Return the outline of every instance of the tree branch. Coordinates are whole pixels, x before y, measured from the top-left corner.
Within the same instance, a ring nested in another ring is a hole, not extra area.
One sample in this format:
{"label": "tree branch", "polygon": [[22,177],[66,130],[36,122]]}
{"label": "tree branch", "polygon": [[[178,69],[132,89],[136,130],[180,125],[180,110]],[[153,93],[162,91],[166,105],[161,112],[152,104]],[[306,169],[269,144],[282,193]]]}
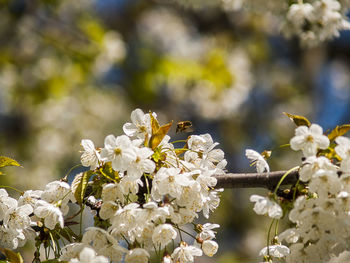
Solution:
{"label": "tree branch", "polygon": [[[217,184],[214,188],[263,188],[274,189],[282,177],[287,171],[273,171],[275,172],[265,173],[229,173],[225,175],[214,175],[217,180]],[[293,171],[286,177],[282,183],[282,185],[288,185],[293,184],[297,182],[299,176],[297,171]]]}

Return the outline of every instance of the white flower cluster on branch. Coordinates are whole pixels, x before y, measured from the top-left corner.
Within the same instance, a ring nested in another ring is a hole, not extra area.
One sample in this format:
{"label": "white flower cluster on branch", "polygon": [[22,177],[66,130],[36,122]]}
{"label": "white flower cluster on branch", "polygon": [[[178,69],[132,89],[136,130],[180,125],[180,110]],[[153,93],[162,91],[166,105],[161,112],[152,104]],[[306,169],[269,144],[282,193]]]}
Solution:
{"label": "white flower cluster on branch", "polygon": [[350,23],[346,15],[350,7],[349,1],[343,0],[306,0],[284,1],[273,1],[249,0],[245,1],[239,0],[219,0],[209,1],[187,0],[172,0],[188,7],[199,8],[215,6],[220,6],[227,11],[235,11],[243,9],[248,12],[271,13],[278,19],[281,25],[281,32],[287,37],[297,36],[300,40],[303,46],[315,46],[325,41],[339,36],[340,31],[350,29]]}
{"label": "white flower cluster on branch", "polygon": [[346,14],[349,9],[349,4],[344,1],[330,0],[318,0],[314,1],[300,1],[291,5],[288,10],[285,23],[282,27],[282,32],[288,37],[295,35],[299,37],[303,45],[310,46],[318,45],[319,43],[339,36],[339,31],[350,29],[350,24],[346,16]]}
{"label": "white flower cluster on branch", "polygon": [[[218,144],[214,142],[209,134],[188,136],[187,140],[171,142],[167,134],[173,123],[160,125],[154,112],[144,114],[139,108],[131,112],[131,122],[123,126],[124,134],[119,136],[107,135],[103,148],[96,148],[92,140],[82,140],[83,151],[81,157],[82,166],[91,168],[75,176],[70,186],[67,182],[67,174],[63,179],[49,183],[43,191],[25,191],[18,200],[9,196],[5,189],[0,189],[0,252],[7,254],[30,241],[35,241],[34,262],[41,262],[41,246],[45,251],[46,260],[53,256],[57,262],[93,262],[97,263],[114,262],[136,263],[141,262],[190,263],[203,254],[210,257],[217,253],[216,231],[219,225],[211,223],[195,224],[200,212],[207,219],[210,213],[219,206],[219,196],[223,189],[217,189],[218,178],[228,176],[225,172],[226,161],[222,150],[216,148]],[[302,163],[276,177],[276,172],[271,172],[267,160],[271,155],[271,151],[265,151],[261,154],[251,149],[246,151],[246,155],[256,167],[258,174],[271,175],[274,191],[265,196],[252,195],[249,201],[254,202],[254,212],[270,217],[272,221],[268,232],[267,245],[259,252],[265,262],[326,262],[345,251],[349,251],[350,229],[349,225],[350,215],[350,139],[343,136],[350,129],[348,125],[338,126],[326,136],[319,125],[310,123],[305,117],[287,114],[298,126],[290,143],[292,149],[303,153]],[[82,221],[84,209],[93,216],[94,226],[83,227]],[[278,225],[280,220],[289,220],[289,228],[280,233]],[[80,225],[80,233],[74,232],[69,226]],[[298,180],[287,180],[289,175],[298,176]],[[78,208],[78,212],[68,213],[71,207]]]}
{"label": "white flower cluster on branch", "polygon": [[[0,189],[0,247],[15,249],[29,240],[35,240],[37,250],[35,258],[39,263],[41,244],[47,251],[46,258],[50,255],[49,250],[53,249],[55,258],[65,262],[124,262],[128,263],[147,262],[154,256],[160,261],[186,263],[194,262],[195,257],[206,255],[211,257],[218,251],[218,244],[214,242],[217,224],[207,223],[203,225],[193,223],[201,212],[207,219],[210,212],[217,208],[220,202],[219,195],[222,189],[214,189],[217,180],[214,175],[223,174],[226,164],[223,151],[217,148],[209,134],[189,136],[187,140],[180,141],[181,147],[176,148],[167,134],[172,124],[160,125],[155,113],[144,113],[138,108],[131,113],[131,122],[122,126],[125,134],[120,136],[108,135],[105,139],[103,148],[96,148],[92,141],[85,139],[81,142],[84,149],[81,156],[81,164],[91,169],[76,175],[71,186],[65,182],[67,178],[49,183],[44,191],[26,191],[18,201],[10,197],[4,189]],[[88,206],[94,213],[94,226],[86,229],[79,234],[72,231],[69,225],[82,223],[78,218]],[[81,207],[76,215],[66,215],[69,211],[69,204]],[[61,240],[68,240],[69,244],[60,249]],[[192,243],[188,242],[188,237],[192,238]]]}
{"label": "white flower cluster on branch", "polygon": [[[322,262],[326,262],[333,256],[337,256],[342,252],[350,249],[348,242],[350,235],[350,229],[348,225],[350,218],[350,177],[346,173],[350,172],[347,168],[345,164],[350,153],[350,139],[340,136],[335,139],[337,145],[334,149],[335,154],[339,156],[339,162],[335,161],[333,158],[329,159],[324,156],[317,156],[315,150],[313,155],[307,157],[303,162],[300,169],[300,181],[309,185],[309,194],[298,197],[294,203],[294,207],[289,214],[289,220],[295,224],[294,228],[288,229],[280,235],[280,239],[283,239],[290,243],[290,254],[287,258],[287,262],[308,262],[313,261]],[[322,130],[318,125],[319,133],[311,133],[306,136],[308,143],[299,149],[306,153],[312,153],[315,145],[319,148],[326,148],[330,145],[327,136],[320,137]],[[292,148],[300,143],[298,135],[291,140]]]}
{"label": "white flower cluster on branch", "polygon": [[[349,225],[350,217],[350,169],[349,165],[350,155],[350,139],[341,135],[347,131],[346,126],[338,126],[326,136],[319,125],[310,123],[306,126],[302,125],[295,130],[295,135],[290,141],[290,145],[293,150],[302,150],[304,157],[301,165],[291,169],[283,176],[273,192],[266,197],[251,195],[250,201],[255,202],[254,211],[258,214],[263,215],[267,214],[272,220],[268,236],[268,242],[267,247],[263,248],[260,253],[265,262],[280,262],[280,258],[285,258],[285,262],[291,263],[300,262],[328,262],[332,257],[336,257],[345,251],[349,251],[350,229]],[[298,169],[299,179],[290,189],[279,190],[279,187],[288,174]],[[277,235],[278,221],[284,217],[288,218],[292,227]],[[260,161],[264,158],[255,152],[255,160]],[[270,235],[270,231],[275,223],[275,235]]]}
{"label": "white flower cluster on branch", "polygon": [[23,193],[19,200],[9,197],[5,189],[0,189],[0,220],[2,223],[0,226],[0,247],[15,249],[24,245],[28,239],[33,240],[36,236],[34,229],[38,227],[44,227],[50,230],[64,227],[64,221],[63,217],[67,214],[69,209],[68,204],[69,200],[74,202],[75,199],[67,183],[58,181],[50,182],[44,191],[34,191],[30,190]]}

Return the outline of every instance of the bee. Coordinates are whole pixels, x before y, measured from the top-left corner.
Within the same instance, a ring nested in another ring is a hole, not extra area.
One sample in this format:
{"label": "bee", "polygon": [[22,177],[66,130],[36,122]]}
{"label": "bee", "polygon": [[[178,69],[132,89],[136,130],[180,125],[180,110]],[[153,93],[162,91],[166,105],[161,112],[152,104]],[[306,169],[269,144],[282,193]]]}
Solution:
{"label": "bee", "polygon": [[181,132],[190,132],[194,129],[190,129],[192,126],[192,122],[190,121],[180,121],[182,122],[178,122],[177,125],[176,129],[176,133]]}

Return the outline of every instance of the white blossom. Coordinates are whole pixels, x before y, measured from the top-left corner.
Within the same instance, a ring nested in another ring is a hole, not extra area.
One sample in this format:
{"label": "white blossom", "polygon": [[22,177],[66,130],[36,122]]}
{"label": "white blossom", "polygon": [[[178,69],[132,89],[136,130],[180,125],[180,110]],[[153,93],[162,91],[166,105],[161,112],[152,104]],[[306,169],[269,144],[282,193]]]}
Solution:
{"label": "white blossom", "polygon": [[291,222],[297,222],[298,219],[301,213],[304,211],[305,207],[311,203],[313,202],[307,202],[305,196],[299,196],[294,202],[294,206],[292,210],[291,210],[289,214],[289,218]]}
{"label": "white blossom", "polygon": [[139,216],[137,220],[140,222],[146,222],[144,223],[150,222],[159,223],[163,223],[165,222],[167,217],[171,215],[170,214],[169,207],[167,206],[162,207],[158,207],[157,203],[156,203],[152,201],[145,203],[141,212],[140,212],[138,216]]}
{"label": "white blossom", "polygon": [[252,161],[252,163],[256,165],[256,168],[258,173],[262,173],[266,170],[268,172],[270,172],[270,170],[269,166],[267,162],[262,155],[255,151],[251,149],[247,149],[245,155],[246,153],[246,157]]}
{"label": "white blossom", "polygon": [[119,184],[111,183],[107,184],[105,184],[102,189],[102,199],[104,202],[111,201],[115,201],[118,199],[122,201],[123,201],[123,196],[121,192],[121,189]]}
{"label": "white blossom", "polygon": [[290,249],[287,247],[283,245],[272,245],[267,247],[266,247],[261,250],[259,254],[261,256],[267,256],[268,254],[273,257],[278,258],[282,258],[286,256],[290,253]]}
{"label": "white blossom", "polygon": [[210,240],[215,238],[215,234],[216,232],[212,230],[221,226],[217,224],[207,223],[203,224],[205,225],[199,225],[199,228],[201,231],[198,235],[199,238],[203,240]]}
{"label": "white blossom", "polygon": [[218,245],[215,241],[211,240],[205,240],[204,242],[203,240],[202,247],[203,253],[208,256],[211,257],[215,254],[216,254],[218,249]]}
{"label": "white blossom", "polygon": [[[180,218],[178,224],[182,225],[193,222],[195,218],[198,218],[198,214],[194,211],[190,209],[184,208],[180,208],[178,212],[179,218]],[[177,222],[173,219],[171,220],[175,223]]]}
{"label": "white blossom", "polygon": [[326,149],[329,145],[329,140],[327,136],[323,135],[323,131],[321,127],[317,124],[313,124],[309,127],[305,126],[301,126],[297,127],[295,131],[295,135],[290,141],[291,148],[296,151],[302,149],[304,156],[308,157],[311,156],[316,155],[318,149]]}
{"label": "white blossom", "polygon": [[285,240],[289,243],[296,243],[298,241],[299,237],[298,230],[294,228],[289,228],[291,229],[288,229],[283,232],[278,236],[279,240]]}
{"label": "white blossom", "polygon": [[87,245],[82,243],[72,243],[65,246],[61,249],[61,253],[62,253],[59,259],[59,260],[64,261],[69,261],[69,260],[74,258],[78,258],[80,253]]}
{"label": "white blossom", "polygon": [[330,160],[323,156],[319,157],[313,156],[309,156],[303,163],[299,172],[300,178],[301,181],[305,182],[309,181],[312,177],[315,177],[325,172],[336,173],[337,169],[337,167],[333,165],[330,161]]}
{"label": "white blossom", "polygon": [[121,262],[123,258],[123,257],[128,251],[127,249],[121,246],[115,242],[110,243],[106,244],[106,246],[100,249],[99,249],[98,253],[108,258],[113,262]]}
{"label": "white blossom", "polygon": [[208,152],[218,145],[218,143],[214,143],[212,138],[210,134],[205,134],[201,135],[191,135],[188,140],[187,142],[189,149],[193,150],[194,151],[204,152]]}
{"label": "white blossom", "polygon": [[74,197],[71,191],[70,185],[68,183],[60,181],[55,181],[48,183],[45,188],[45,189],[41,195],[42,200],[44,200],[49,203],[54,203],[59,201],[63,201],[63,204],[66,204],[70,200],[74,201]]}
{"label": "white blossom", "polygon": [[140,178],[143,174],[144,173],[152,173],[155,169],[155,163],[151,160],[149,158],[153,153],[153,152],[150,148],[144,147],[142,148],[137,148],[135,149],[136,157],[135,161],[133,161],[127,170],[127,173],[130,178],[134,178],[135,180],[140,179]]}
{"label": "white blossom", "polygon": [[116,213],[120,207],[121,206],[112,201],[106,201],[108,202],[103,202],[103,203],[99,212],[99,216],[102,217],[100,218],[106,220],[112,218]]}
{"label": "white blossom", "polygon": [[110,262],[106,257],[102,256],[96,256],[96,253],[92,248],[86,247],[84,248],[83,248],[79,255],[79,259],[75,258],[70,260],[69,263],[108,263]]}
{"label": "white blossom", "polygon": [[105,147],[101,151],[101,160],[112,163],[112,168],[116,171],[120,171],[122,172],[128,169],[131,162],[135,161],[137,156],[133,145],[130,139],[125,135],[118,136],[117,138],[113,135],[108,135],[105,139]]}
{"label": "white blossom", "polygon": [[30,226],[31,221],[29,217],[29,216],[33,211],[32,205],[26,204],[25,205],[16,207],[13,207],[7,210],[3,221],[5,226],[13,230],[22,230]]}
{"label": "white blossom", "polygon": [[[124,133],[128,136],[133,137],[145,138],[147,135],[149,138],[152,132],[151,123],[151,119],[150,114],[144,114],[144,112],[140,109],[135,109],[131,114],[131,119],[132,123],[125,123],[123,127],[123,129]],[[152,115],[156,118],[155,114]]]}
{"label": "white blossom", "polygon": [[182,242],[181,242],[179,247],[176,248],[173,252],[171,256],[174,262],[185,263],[195,262],[194,261],[194,257],[197,256],[202,256],[202,250],[196,247],[187,245],[186,243]]}
{"label": "white blossom", "polygon": [[34,214],[40,218],[44,218],[44,225],[48,228],[52,230],[54,229],[57,223],[58,223],[61,228],[65,227],[64,226],[64,222],[63,215],[60,209],[56,206],[46,202],[47,201],[39,200],[36,204],[34,210]]}
{"label": "white blossom", "polygon": [[350,153],[350,139],[346,137],[342,136],[340,136],[336,138],[335,141],[337,144],[337,145],[335,148],[336,153],[343,159],[345,159],[349,157]]}
{"label": "white blossom", "polygon": [[24,233],[21,231],[12,230],[4,227],[5,226],[0,226],[0,247],[11,249],[16,249],[19,247],[20,239],[25,239]]}
{"label": "white blossom", "polygon": [[260,215],[263,215],[268,214],[269,217],[278,219],[282,217],[283,213],[283,212],[280,206],[276,203],[265,197],[264,197],[257,195],[253,195],[249,198],[251,202],[255,202],[254,208],[253,208],[256,213]]}
{"label": "white blossom", "polygon": [[21,206],[25,204],[29,204],[30,205],[34,208],[36,202],[40,199],[43,192],[44,191],[38,190],[34,190],[36,191],[30,190],[28,190],[24,192],[23,195],[20,196],[18,200],[18,206]]}
{"label": "white blossom", "polygon": [[205,199],[203,202],[203,214],[205,218],[209,218],[209,212],[212,211],[213,211],[219,206],[220,202],[220,193],[223,192],[223,188],[218,188],[220,189],[217,189],[207,192],[207,196],[206,194]]}
{"label": "white blossom", "polygon": [[307,3],[300,2],[298,3],[292,4],[289,8],[287,15],[287,19],[296,27],[302,28],[301,27],[308,21],[314,19],[314,8],[311,4]]}
{"label": "white blossom", "polygon": [[317,173],[317,175],[310,181],[309,186],[309,190],[316,193],[321,197],[322,197],[326,198],[330,192],[330,194],[337,194],[341,189],[341,180],[335,172],[329,171],[321,171]]}
{"label": "white blossom", "polygon": [[0,189],[0,220],[1,222],[4,218],[7,211],[11,208],[16,208],[18,203],[16,199],[9,197],[8,194],[5,189]]}
{"label": "white blossom", "polygon": [[129,252],[125,257],[125,263],[143,263],[148,262],[148,261],[150,257],[149,253],[144,249],[140,248],[136,248],[134,249],[129,251]]}
{"label": "white blossom", "polygon": [[350,170],[350,139],[346,137],[340,136],[335,139],[335,140],[338,145],[335,148],[336,153],[342,158],[340,169],[345,172],[349,172]]}
{"label": "white blossom", "polygon": [[224,173],[223,169],[224,169],[227,163],[224,157],[224,152],[220,149],[213,149],[220,143],[214,143],[212,137],[208,134],[201,135],[191,135],[187,142],[189,149],[185,154],[184,159],[186,161],[195,164],[196,167],[200,167],[205,170],[212,169],[217,169],[217,174]]}
{"label": "white blossom", "polygon": [[89,245],[93,247],[98,254],[107,257],[114,262],[120,262],[124,254],[128,252],[128,250],[119,245],[117,239],[116,239],[106,231],[100,228],[96,227],[89,227],[85,233],[84,233],[82,241],[85,245],[89,246]]}
{"label": "white blossom", "polygon": [[196,180],[201,185],[202,189],[214,188],[215,187],[217,183],[217,179],[213,176],[218,174],[216,169],[212,169],[214,170],[203,170],[205,171],[198,170],[191,171],[194,173],[198,173]]}
{"label": "white blossom", "polygon": [[163,257],[162,262],[163,263],[173,263],[173,261],[170,255],[167,255]]}
{"label": "white blossom", "polygon": [[157,226],[154,230],[154,232],[152,236],[152,240],[156,247],[164,248],[166,245],[177,237],[177,233],[175,229],[169,224],[164,224]]}
{"label": "white blossom", "polygon": [[[136,199],[136,194],[137,194],[139,190],[139,186],[143,186],[143,183],[141,179],[136,179],[129,176],[124,176],[119,183],[120,188],[122,193],[125,195],[129,195],[129,198],[132,198],[133,195]],[[121,198],[120,200],[122,200]]]}
{"label": "white blossom", "polygon": [[110,219],[112,225],[111,228],[111,233],[116,236],[121,233],[127,234],[131,234],[130,230],[134,228],[138,222],[137,221],[138,216],[141,211],[139,204],[135,203],[131,203],[118,210],[113,218]]}
{"label": "white blossom", "polygon": [[83,145],[84,150],[81,156],[81,161],[82,165],[86,167],[90,167],[92,171],[93,170],[96,169],[100,164],[100,155],[98,151],[96,149],[93,142],[91,140],[83,139],[81,142],[82,147]]}
{"label": "white blossom", "polygon": [[159,195],[163,195],[168,194],[175,198],[180,198],[182,191],[182,187],[190,185],[191,180],[191,174],[187,173],[181,173],[181,168],[169,168],[161,167],[157,173],[154,177],[152,191],[153,198],[158,201]]}
{"label": "white blossom", "polygon": [[90,245],[97,251],[103,248],[109,244],[110,243],[116,243],[115,239],[106,231],[101,228],[95,227],[89,227],[84,234],[82,239],[82,243],[89,245]]}

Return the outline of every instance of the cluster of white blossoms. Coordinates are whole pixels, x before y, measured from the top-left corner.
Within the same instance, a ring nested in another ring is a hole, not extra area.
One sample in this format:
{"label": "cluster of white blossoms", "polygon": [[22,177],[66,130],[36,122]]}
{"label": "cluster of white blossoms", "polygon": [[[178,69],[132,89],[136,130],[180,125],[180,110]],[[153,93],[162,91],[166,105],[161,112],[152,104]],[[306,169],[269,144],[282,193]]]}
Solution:
{"label": "cluster of white blossoms", "polygon": [[[226,163],[223,151],[219,149],[213,149],[217,146],[209,134],[189,136],[184,148],[176,149],[166,134],[171,124],[159,126],[155,113],[144,114],[139,108],[131,113],[131,123],[126,123],[123,127],[125,135],[116,136],[108,135],[105,139],[104,149],[96,149],[93,143],[89,140],[82,140],[84,151],[81,158],[82,164],[96,171],[102,171],[104,166],[109,165],[113,171],[114,179],[110,176],[105,178],[111,178],[101,185],[102,189],[100,197],[95,195],[96,203],[100,203],[96,217],[106,222],[98,227],[90,227],[82,237],[82,242],[71,244],[65,249],[61,259],[66,260],[76,257],[83,248],[92,247],[98,255],[104,256],[115,262],[121,262],[124,257],[125,262],[148,262],[152,253],[162,258],[163,262],[193,262],[195,256],[207,255],[212,256],[217,252],[218,244],[214,241],[215,235],[214,228],[220,227],[216,224],[194,225],[194,235],[188,233],[184,226],[195,221],[200,211],[208,219],[210,211],[215,209],[219,204],[219,194],[222,190],[215,190],[216,178],[212,175],[223,174]],[[194,244],[188,244],[184,241],[182,235],[189,235],[194,238]],[[123,241],[126,246],[122,246]]]}
{"label": "cluster of white blossoms", "polygon": [[299,37],[303,45],[308,46],[314,46],[319,44],[319,43],[339,36],[339,31],[350,29],[350,24],[346,16],[346,14],[349,9],[349,4],[344,1],[330,0],[319,0],[317,1],[300,1],[291,5],[288,10],[285,23],[282,27],[282,32],[288,37],[295,35]]}
{"label": "cluster of white blossoms", "polygon": [[309,262],[313,261],[322,262],[327,262],[332,257],[337,256],[341,253],[350,249],[349,241],[350,237],[350,229],[349,225],[350,215],[350,171],[349,167],[350,153],[350,139],[342,136],[337,137],[334,141],[336,145],[333,149],[333,154],[329,156],[321,156],[318,154],[319,149],[327,149],[330,145],[330,140],[322,134],[322,128],[314,123],[308,128],[304,126],[298,127],[296,131],[296,135],[291,141],[291,147],[296,150],[302,150],[305,158],[299,170],[300,177],[300,181],[308,185],[309,194],[298,197],[294,203],[294,207],[289,214],[289,220],[295,224],[295,228],[291,228],[280,234],[279,239],[287,241],[290,245],[290,255],[286,257],[287,262]]}
{"label": "cluster of white blossoms", "polygon": [[[155,113],[144,114],[139,108],[131,113],[131,123],[126,123],[123,128],[125,134],[119,136],[107,135],[103,148],[96,148],[91,140],[82,140],[83,151],[81,157],[82,165],[91,169],[76,175],[71,186],[65,182],[67,178],[49,183],[44,191],[28,191],[22,194],[18,201],[10,197],[4,189],[0,189],[0,247],[15,249],[29,240],[35,241],[37,251],[34,259],[39,260],[39,249],[41,245],[54,251],[55,258],[63,262],[127,262],[148,262],[155,256],[158,261],[184,263],[194,262],[194,258],[203,255],[212,256],[218,251],[218,245],[215,241],[215,230],[220,225],[208,223],[203,225],[193,223],[201,211],[206,219],[210,212],[219,206],[219,194],[223,190],[214,188],[217,182],[215,175],[225,174],[226,161],[222,150],[214,148],[219,144],[214,142],[209,134],[189,136],[187,140],[181,141],[182,147],[176,148],[167,134],[172,123],[160,126]],[[79,234],[72,232],[69,226],[82,223],[78,217],[88,205],[94,216],[94,226],[90,226]],[[80,206],[78,213],[67,215],[70,206]],[[62,240],[68,240],[69,244],[58,250]],[[47,258],[50,253],[46,251]]]}
{"label": "cluster of white blossoms", "polygon": [[5,189],[0,189],[0,247],[15,249],[24,245],[27,240],[34,240],[37,235],[36,234],[35,229],[43,227],[53,231],[56,227],[64,228],[64,217],[69,211],[68,202],[75,200],[68,184],[64,182],[55,181],[48,184],[44,191],[35,190],[37,191],[29,190],[23,193],[18,200],[15,199],[9,196]]}
{"label": "cluster of white blossoms", "polygon": [[[350,250],[349,240],[350,236],[350,139],[342,135],[348,130],[338,127],[326,136],[320,126],[316,124],[311,124],[307,126],[300,126],[295,130],[295,135],[290,141],[291,148],[296,151],[301,150],[303,154],[302,163],[298,168],[299,179],[295,186],[288,190],[288,195],[277,195],[277,188],[274,194],[266,198],[254,195],[250,199],[255,202],[254,211],[258,214],[268,214],[275,221],[282,218],[282,209],[293,226],[278,235],[272,236],[272,242],[260,252],[266,262],[272,262],[276,259],[285,258],[285,262],[328,262],[331,258],[339,256],[342,252]],[[283,241],[288,246],[282,245]]]}
{"label": "cluster of white blossoms", "polygon": [[[136,262],[190,263],[203,254],[211,257],[218,251],[218,245],[215,241],[218,224],[211,223],[199,224],[194,223],[200,212],[206,218],[219,204],[219,195],[222,189],[216,189],[217,175],[225,175],[226,162],[223,151],[217,148],[209,134],[189,136],[186,140],[172,142],[167,134],[173,123],[160,126],[155,113],[144,113],[139,108],[131,112],[131,122],[123,125],[124,134],[119,136],[109,135],[105,138],[104,148],[96,148],[91,140],[82,140],[83,151],[81,157],[82,166],[91,168],[76,175],[70,186],[67,182],[67,175],[59,181],[50,182],[43,191],[27,191],[22,193],[18,200],[10,197],[5,189],[0,189],[0,252],[10,253],[8,249],[12,250],[22,246],[28,241],[32,241],[36,248],[34,262],[41,262],[41,246],[45,249],[46,260],[53,256],[59,262],[81,263]],[[264,262],[327,262],[350,248],[350,139],[343,136],[350,129],[349,125],[338,126],[326,136],[319,125],[310,123],[306,118],[288,114],[298,126],[290,143],[292,149],[303,153],[302,163],[283,174],[274,191],[266,197],[252,194],[250,201],[255,203],[253,210],[260,215],[266,215],[272,219],[266,245],[260,252]],[[271,156],[271,152],[260,153],[249,149],[245,154],[256,166],[258,173],[271,174],[266,158]],[[280,188],[284,179],[293,172],[298,174],[298,180],[289,188]],[[91,214],[94,224],[83,229],[84,210]],[[279,234],[278,221],[289,219],[290,228]],[[80,225],[80,233],[73,232],[72,225]],[[68,213],[71,207],[79,208]]]}
{"label": "cluster of white blossoms", "polygon": [[185,6],[190,7],[197,8],[213,6],[220,6],[227,11],[232,11],[243,10],[247,11],[271,13],[275,16],[282,26],[280,31],[287,37],[297,36],[300,40],[303,46],[314,46],[320,43],[338,36],[340,31],[350,29],[350,24],[346,15],[350,7],[350,2],[346,0],[307,0],[283,1],[273,1],[249,0],[245,1],[239,0],[215,0],[208,3],[196,0],[173,0]]}

